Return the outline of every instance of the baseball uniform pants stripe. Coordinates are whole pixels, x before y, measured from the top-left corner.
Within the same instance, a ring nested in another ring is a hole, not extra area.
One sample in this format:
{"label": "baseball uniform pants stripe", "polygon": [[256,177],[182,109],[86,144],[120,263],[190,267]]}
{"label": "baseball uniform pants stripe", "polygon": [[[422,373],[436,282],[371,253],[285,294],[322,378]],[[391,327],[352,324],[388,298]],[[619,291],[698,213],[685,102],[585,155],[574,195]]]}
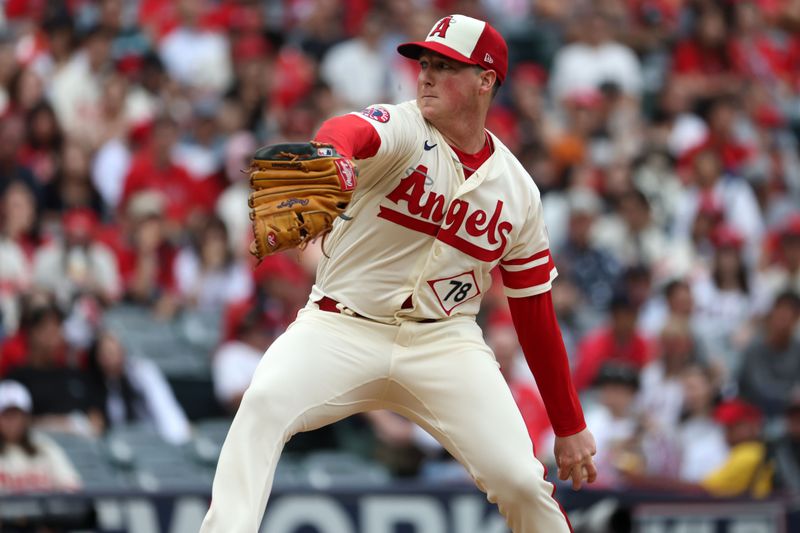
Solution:
{"label": "baseball uniform pants stripe", "polygon": [[212,491],[212,501],[200,533],[256,533],[266,505],[280,453],[286,442],[296,433],[316,429],[356,413],[374,409],[390,409],[415,421],[437,438],[447,450],[463,464],[492,503],[496,503],[514,533],[569,532],[569,525],[557,502],[552,498],[553,486],[544,479],[544,467],[535,457],[525,425],[489,348],[485,345],[480,328],[473,319],[457,317],[433,324],[405,322],[400,325],[387,325],[361,318],[320,311],[311,303],[265,353],[235,417],[221,452]]}

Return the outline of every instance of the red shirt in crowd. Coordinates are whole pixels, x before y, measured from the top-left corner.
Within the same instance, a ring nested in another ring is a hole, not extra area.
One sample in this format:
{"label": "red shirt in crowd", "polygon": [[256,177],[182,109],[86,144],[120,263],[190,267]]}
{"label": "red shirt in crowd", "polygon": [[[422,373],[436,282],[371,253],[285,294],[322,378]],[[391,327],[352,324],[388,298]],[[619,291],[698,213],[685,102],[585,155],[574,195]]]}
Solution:
{"label": "red shirt in crowd", "polygon": [[601,367],[607,363],[617,363],[630,366],[640,370],[650,361],[652,353],[651,343],[642,335],[635,333],[629,338],[622,340],[617,338],[610,327],[604,327],[589,335],[579,344],[577,352],[577,363],[574,374],[574,384],[579,391],[591,387]]}
{"label": "red shirt in crowd", "polygon": [[162,192],[167,202],[165,215],[170,219],[180,221],[185,221],[190,212],[196,208],[206,211],[212,210],[216,191],[205,186],[207,180],[196,183],[185,169],[171,162],[161,165],[156,164],[155,159],[148,150],[144,150],[135,156],[125,181],[120,205],[123,210],[135,193],[147,190],[153,190]]}

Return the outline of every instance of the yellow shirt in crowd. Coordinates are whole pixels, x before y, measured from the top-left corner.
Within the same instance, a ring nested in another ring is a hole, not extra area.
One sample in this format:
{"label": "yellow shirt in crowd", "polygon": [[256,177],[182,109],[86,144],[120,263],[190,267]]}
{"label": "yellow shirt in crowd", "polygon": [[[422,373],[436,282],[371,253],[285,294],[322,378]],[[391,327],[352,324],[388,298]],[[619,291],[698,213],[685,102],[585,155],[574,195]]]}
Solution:
{"label": "yellow shirt in crowd", "polygon": [[727,497],[747,495],[748,494],[756,498],[764,498],[771,493],[774,465],[765,461],[767,449],[764,443],[753,441],[737,444],[732,448],[726,461],[721,467],[711,473],[701,481],[701,485],[710,493],[716,496]]}

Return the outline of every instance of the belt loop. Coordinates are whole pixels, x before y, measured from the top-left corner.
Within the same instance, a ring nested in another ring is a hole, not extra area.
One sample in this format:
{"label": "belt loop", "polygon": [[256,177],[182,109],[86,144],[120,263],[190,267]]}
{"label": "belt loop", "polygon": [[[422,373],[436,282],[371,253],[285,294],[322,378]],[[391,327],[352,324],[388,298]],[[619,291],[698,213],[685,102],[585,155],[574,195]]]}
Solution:
{"label": "belt loop", "polygon": [[349,316],[354,317],[358,316],[355,312],[338,301],[335,305],[336,309],[338,309],[341,314],[344,314]]}

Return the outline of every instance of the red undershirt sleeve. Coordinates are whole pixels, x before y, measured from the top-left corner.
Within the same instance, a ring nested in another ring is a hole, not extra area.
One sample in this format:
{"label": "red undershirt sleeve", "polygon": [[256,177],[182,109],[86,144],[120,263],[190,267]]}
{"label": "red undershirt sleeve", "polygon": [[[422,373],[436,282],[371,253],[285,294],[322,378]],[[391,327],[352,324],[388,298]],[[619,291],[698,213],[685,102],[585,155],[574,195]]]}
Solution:
{"label": "red undershirt sleeve", "polygon": [[528,365],[536,380],[550,421],[557,436],[564,437],[578,433],[586,427],[582,409],[571,378],[568,358],[554,310],[550,291],[535,295],[521,298],[508,298],[512,319]]}
{"label": "red undershirt sleeve", "polygon": [[332,144],[336,148],[340,155],[357,159],[366,159],[374,156],[378,151],[381,145],[381,139],[374,127],[366,121],[354,115],[342,115],[326,120],[322,125],[314,138],[315,141]]}

